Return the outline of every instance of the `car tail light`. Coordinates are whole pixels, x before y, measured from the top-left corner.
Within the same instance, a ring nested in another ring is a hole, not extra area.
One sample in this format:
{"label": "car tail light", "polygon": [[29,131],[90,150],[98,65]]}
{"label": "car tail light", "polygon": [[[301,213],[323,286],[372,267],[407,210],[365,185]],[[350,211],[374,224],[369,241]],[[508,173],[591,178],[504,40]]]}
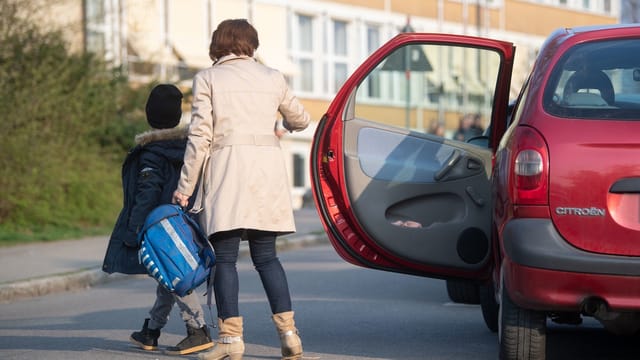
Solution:
{"label": "car tail light", "polygon": [[512,180],[510,183],[514,204],[523,205],[544,205],[548,203],[548,183],[549,163],[548,150],[545,142],[541,135],[534,129],[527,127],[518,127],[512,140],[513,147],[511,163],[512,168],[511,175]]}
{"label": "car tail light", "polygon": [[542,156],[537,150],[523,150],[518,153],[515,160],[514,172],[516,176],[516,188],[524,190],[531,190],[539,187],[539,184],[542,177],[543,167],[543,161]]}

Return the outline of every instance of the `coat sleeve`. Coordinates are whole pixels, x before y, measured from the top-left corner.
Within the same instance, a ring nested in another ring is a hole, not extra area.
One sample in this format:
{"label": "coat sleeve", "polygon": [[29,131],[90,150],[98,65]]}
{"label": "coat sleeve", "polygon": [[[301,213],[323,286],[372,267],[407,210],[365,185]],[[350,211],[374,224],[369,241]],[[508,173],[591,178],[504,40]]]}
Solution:
{"label": "coat sleeve", "polygon": [[[167,180],[163,174],[165,173],[164,164],[165,160],[157,155],[149,152],[143,152],[141,156],[139,164],[135,195],[135,199],[131,211],[128,225],[129,227],[129,232],[137,234],[144,224],[147,215],[156,207],[160,204],[163,189],[163,185]],[[130,241],[134,241],[137,246],[137,239],[126,239],[124,242],[131,246]]]}
{"label": "coat sleeve", "polygon": [[181,170],[180,179],[178,183],[177,189],[180,193],[191,196],[193,194],[199,179],[204,160],[209,151],[213,135],[212,86],[211,82],[206,79],[204,74],[201,72],[194,77],[192,90],[193,92],[192,113],[187,144],[184,159],[184,164]]}
{"label": "coat sleeve", "polygon": [[277,83],[282,90],[282,98],[278,110],[283,115],[283,126],[290,131],[300,131],[305,129],[308,125],[310,121],[310,115],[304,108],[298,99],[291,92],[283,75],[278,72],[277,75]]}

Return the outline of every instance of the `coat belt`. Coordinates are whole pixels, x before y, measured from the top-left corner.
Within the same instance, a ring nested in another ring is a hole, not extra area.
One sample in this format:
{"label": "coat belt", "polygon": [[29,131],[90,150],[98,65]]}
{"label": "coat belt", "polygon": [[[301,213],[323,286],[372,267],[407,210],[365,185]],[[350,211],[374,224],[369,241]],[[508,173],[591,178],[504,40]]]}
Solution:
{"label": "coat belt", "polygon": [[203,161],[203,166],[199,181],[198,181],[196,198],[193,206],[190,212],[197,214],[202,211],[204,192],[204,185],[208,176],[209,154],[217,150],[227,146],[238,145],[272,146],[280,147],[280,142],[278,136],[273,135],[233,134],[221,138],[211,143],[210,152],[207,153]]}
{"label": "coat belt", "polygon": [[280,147],[279,137],[271,134],[267,135],[239,134],[230,134],[232,135],[225,136],[212,142],[211,147],[211,152],[212,152],[227,146],[238,145],[272,146]]}

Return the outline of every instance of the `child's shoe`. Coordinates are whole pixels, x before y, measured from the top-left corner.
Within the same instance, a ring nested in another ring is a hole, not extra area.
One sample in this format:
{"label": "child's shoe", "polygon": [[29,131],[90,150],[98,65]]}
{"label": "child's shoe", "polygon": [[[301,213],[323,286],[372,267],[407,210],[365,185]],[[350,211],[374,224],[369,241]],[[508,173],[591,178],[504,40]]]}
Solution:
{"label": "child's shoe", "polygon": [[208,349],[214,346],[206,325],[201,328],[193,328],[187,325],[187,336],[175,346],[169,347],[166,349],[165,353],[173,355],[184,355]]}
{"label": "child's shoe", "polygon": [[148,325],[150,318],[145,319],[143,327],[141,331],[137,331],[132,333],[130,337],[130,341],[144,350],[148,350],[149,351],[153,350],[157,350],[158,344],[158,339],[160,335],[160,329],[149,329]]}

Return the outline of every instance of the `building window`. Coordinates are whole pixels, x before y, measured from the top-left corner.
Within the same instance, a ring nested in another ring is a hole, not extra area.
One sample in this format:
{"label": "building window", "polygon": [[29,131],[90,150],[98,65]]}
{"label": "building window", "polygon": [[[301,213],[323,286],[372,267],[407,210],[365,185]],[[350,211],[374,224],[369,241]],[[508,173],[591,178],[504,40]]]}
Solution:
{"label": "building window", "polygon": [[302,155],[293,153],[293,187],[305,187],[305,170],[306,170],[304,157]]}
{"label": "building window", "polygon": [[106,14],[104,1],[100,0],[86,0],[85,5],[86,42],[85,46],[87,51],[95,54],[99,56],[104,56],[106,51],[106,33],[105,22]]}
{"label": "building window", "polygon": [[[367,43],[367,54],[370,55],[379,48],[381,44],[380,34],[380,30],[379,26],[372,25],[368,25],[366,29]],[[368,87],[368,96],[374,98],[380,98],[380,73],[375,73],[370,77],[367,85]]]}
{"label": "building window", "polygon": [[345,63],[335,63],[334,66],[334,76],[333,89],[333,93],[337,93],[337,92],[348,77],[348,65]]}
{"label": "building window", "polygon": [[313,90],[313,60],[309,59],[299,59],[298,64],[301,71],[300,75],[298,88],[303,91],[312,92]]}
{"label": "building window", "polygon": [[118,66],[123,61],[122,56],[122,49],[120,32],[121,22],[119,4],[119,0],[84,0],[84,13],[85,51],[95,54],[106,61]]}
{"label": "building window", "polygon": [[331,20],[331,25],[332,35],[329,39],[331,43],[330,47],[329,63],[329,67],[330,72],[327,76],[327,83],[330,86],[324,90],[329,94],[335,94],[339,89],[347,78],[348,74],[348,59],[347,55],[348,43],[348,24],[346,21],[336,20]]}
{"label": "building window", "polygon": [[290,48],[291,56],[299,67],[301,73],[292,79],[292,89],[306,95],[315,95],[332,96],[339,90],[349,75],[351,68],[350,55],[352,55],[350,45],[350,22],[318,16],[313,16],[305,14],[295,13],[292,18],[292,26]]}
{"label": "building window", "polygon": [[333,50],[335,55],[340,55],[347,56],[347,22],[334,20],[333,23],[334,37],[333,35],[334,42]]}
{"label": "building window", "polygon": [[301,14],[295,14],[293,23],[292,40],[292,55],[295,61],[298,65],[300,69],[300,75],[293,79],[293,87],[295,90],[312,93],[315,87],[314,80],[315,68],[314,53],[315,40],[314,37],[314,18],[310,16]]}
{"label": "building window", "polygon": [[366,29],[367,39],[367,46],[368,56],[380,47],[380,30],[379,26],[373,25],[367,25]]}
{"label": "building window", "polygon": [[298,15],[299,40],[297,45],[299,50],[304,51],[311,52],[313,49],[313,21],[312,17],[303,15]]}

